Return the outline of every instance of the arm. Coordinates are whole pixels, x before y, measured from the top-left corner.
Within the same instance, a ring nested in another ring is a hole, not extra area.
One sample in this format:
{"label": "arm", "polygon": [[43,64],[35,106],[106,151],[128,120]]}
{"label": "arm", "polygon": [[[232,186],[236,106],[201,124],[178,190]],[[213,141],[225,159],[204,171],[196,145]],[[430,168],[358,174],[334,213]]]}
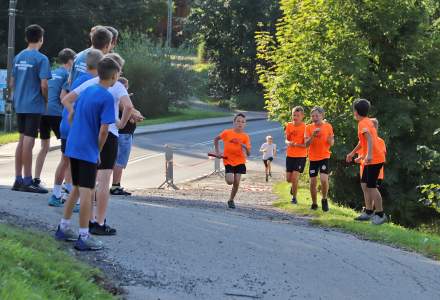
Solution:
{"label": "arm", "polygon": [[359,141],[358,143],[352,151],[348,154],[347,154],[346,158],[346,162],[349,163],[351,162],[354,156],[359,150],[361,147],[361,145]]}
{"label": "arm", "polygon": [[48,102],[48,80],[46,79],[41,79],[40,88],[41,88],[41,92],[45,100],[46,105]]}
{"label": "arm", "polygon": [[98,140],[99,150],[101,152],[107,139],[108,135],[108,129],[109,125],[107,124],[102,124],[100,128]]}
{"label": "arm", "polygon": [[74,91],[72,91],[64,97],[63,98],[61,102],[68,111],[69,112],[69,116],[68,119],[70,124],[72,123],[74,111],[73,106],[73,104],[76,100],[78,96]]}
{"label": "arm", "polygon": [[372,159],[373,143],[372,138],[369,132],[367,131],[362,134],[366,137],[367,141],[367,154],[365,158],[365,163],[370,163]]}
{"label": "arm", "polygon": [[274,145],[273,153],[273,157],[275,158],[277,154],[277,147],[278,146]]}
{"label": "arm", "polygon": [[333,146],[334,144],[334,135],[332,135],[328,137],[327,141],[330,146]]}
{"label": "arm", "polygon": [[63,99],[68,93],[66,90],[62,89],[60,95],[60,99]]}
{"label": "arm", "polygon": [[116,123],[118,128],[120,129],[125,127],[132,114],[132,109],[133,111],[134,107],[129,97],[127,96],[122,96],[120,100],[120,106],[122,106],[122,116],[120,120]]}

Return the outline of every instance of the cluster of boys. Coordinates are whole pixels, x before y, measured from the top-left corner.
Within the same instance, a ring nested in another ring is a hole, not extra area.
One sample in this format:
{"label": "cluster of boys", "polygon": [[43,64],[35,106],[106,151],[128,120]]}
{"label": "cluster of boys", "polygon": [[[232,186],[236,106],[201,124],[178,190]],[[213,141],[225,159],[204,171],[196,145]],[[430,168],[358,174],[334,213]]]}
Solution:
{"label": "cluster of boys", "polygon": [[[114,51],[118,38],[118,31],[111,26],[94,26],[90,33],[91,47],[77,54],[71,49],[63,49],[58,56],[60,66],[52,71],[47,57],[39,52],[44,40],[44,30],[39,24],[26,27],[25,34],[28,47],[15,56],[10,86],[12,90],[20,137],[15,156],[15,167],[16,177],[12,189],[17,191],[37,193],[48,193],[47,189],[41,186],[40,176],[50,144],[51,131],[61,140],[61,158],[55,173],[53,191],[49,201],[49,206],[64,207],[64,214],[57,228],[55,238],[75,242],[74,247],[79,250],[102,250],[102,243],[91,235],[115,235],[117,230],[106,223],[106,213],[109,200],[110,179],[113,174],[113,184],[110,193],[116,195],[130,195],[120,185],[122,173],[127,164],[136,123],[143,120],[141,113],[133,107],[128,90],[128,80],[120,76],[125,61]],[[297,195],[299,178],[305,169],[307,156],[309,160],[310,187],[312,202],[311,209],[317,210],[317,178],[320,174],[323,211],[328,211],[329,169],[330,148],[334,143],[333,127],[324,119],[324,110],[316,106],[311,112],[312,123],[307,125],[303,122],[304,108],[297,106],[292,111],[292,122],[287,123],[285,128],[287,152],[286,165],[286,177],[291,186],[292,204],[298,204]],[[370,103],[364,99],[358,99],[353,105],[354,116],[358,121],[358,131],[359,143],[352,152],[347,155],[347,162],[357,161],[361,166],[361,184],[365,200],[365,209],[357,219],[361,221],[372,220],[373,224],[383,224],[386,220],[382,206],[382,200],[377,184],[385,159],[385,145],[377,134],[377,120],[368,118]],[[228,204],[229,209],[235,208],[234,199],[238,190],[242,174],[246,174],[246,160],[251,150],[250,137],[245,133],[246,117],[240,113],[234,117],[233,128],[225,130],[214,139],[215,155],[222,158],[225,166],[225,180],[232,188]],[[271,163],[276,154],[276,147],[270,135],[261,147],[266,170],[266,182],[271,175]],[[39,133],[42,146],[37,158],[34,179],[32,175],[32,149]],[[71,220],[74,211],[79,212],[79,233],[72,231]],[[225,146],[222,154],[218,145],[221,140]]]}

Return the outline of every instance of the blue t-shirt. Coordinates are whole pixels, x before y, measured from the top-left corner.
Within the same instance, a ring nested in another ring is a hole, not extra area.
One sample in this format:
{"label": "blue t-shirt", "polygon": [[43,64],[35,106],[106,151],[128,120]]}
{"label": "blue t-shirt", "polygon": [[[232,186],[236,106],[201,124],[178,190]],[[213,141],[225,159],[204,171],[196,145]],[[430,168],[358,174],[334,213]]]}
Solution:
{"label": "blue t-shirt", "polygon": [[[62,119],[60,125],[60,135],[61,139],[67,139],[69,134],[70,126],[69,122],[68,121],[68,111],[65,107],[62,112]],[[87,72],[87,73],[84,74],[78,77],[72,84],[72,89],[74,89],[79,86],[83,83],[95,77],[91,74]]]}
{"label": "blue t-shirt", "polygon": [[12,75],[15,81],[15,86],[13,99],[15,111],[18,113],[28,113],[43,114],[46,110],[45,100],[41,92],[41,80],[46,79],[51,79],[51,71],[48,58],[37,50],[33,49],[25,49],[18,54],[14,59],[13,64]]}
{"label": "blue t-shirt", "polygon": [[99,147],[98,142],[100,127],[103,124],[110,124],[115,122],[114,102],[111,94],[105,88],[100,85],[93,85],[85,90],[79,97],[76,102],[75,108],[75,112],[72,125],[67,142],[65,156],[97,164],[99,155]]}
{"label": "blue t-shirt", "polygon": [[[87,73],[87,56],[91,48],[89,48],[84,50],[77,54],[74,60],[70,74],[70,81],[71,85],[74,83],[77,78],[83,74]],[[69,89],[72,90],[72,88]]]}
{"label": "blue t-shirt", "polygon": [[63,107],[60,97],[61,92],[64,85],[67,81],[69,75],[68,70],[63,67],[60,67],[52,71],[52,79],[48,81],[48,106],[47,111],[44,115],[53,116],[62,116]]}

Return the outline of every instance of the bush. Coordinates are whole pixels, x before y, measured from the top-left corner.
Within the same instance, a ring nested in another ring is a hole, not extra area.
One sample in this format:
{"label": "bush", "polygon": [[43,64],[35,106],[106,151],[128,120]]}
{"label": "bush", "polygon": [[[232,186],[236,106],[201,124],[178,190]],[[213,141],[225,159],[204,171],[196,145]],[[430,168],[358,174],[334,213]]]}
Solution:
{"label": "bush", "polygon": [[186,100],[191,93],[191,82],[194,76],[184,65],[173,63],[172,56],[169,50],[155,45],[144,36],[122,33],[124,38],[120,43],[117,50],[126,61],[124,69],[124,75],[129,80],[130,86],[130,91],[134,93],[133,100],[135,105],[145,116],[149,117],[161,115],[168,113],[170,108]]}
{"label": "bush", "polygon": [[263,110],[265,105],[264,96],[261,92],[250,89],[245,89],[240,91],[238,95],[232,97],[232,104],[236,107],[240,109],[249,110]]}

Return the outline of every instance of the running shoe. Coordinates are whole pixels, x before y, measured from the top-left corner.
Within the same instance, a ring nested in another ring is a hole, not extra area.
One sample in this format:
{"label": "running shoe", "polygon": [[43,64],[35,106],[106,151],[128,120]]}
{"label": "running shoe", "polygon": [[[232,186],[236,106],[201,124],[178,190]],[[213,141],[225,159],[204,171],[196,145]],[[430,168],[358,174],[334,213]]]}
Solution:
{"label": "running shoe", "polygon": [[229,202],[227,203],[229,208],[231,209],[235,209],[235,207],[236,209],[235,204],[233,200],[229,200],[231,201],[227,201]]}
{"label": "running shoe", "polygon": [[387,222],[387,218],[385,214],[381,218],[379,215],[375,214],[374,215],[371,220],[372,224],[375,225],[379,225],[383,224]]}
{"label": "running shoe", "polygon": [[78,234],[76,234],[73,230],[69,229],[69,228],[65,230],[61,230],[59,224],[57,230],[55,234],[55,238],[58,240],[69,241],[76,241],[78,238]]}
{"label": "running shoe", "polygon": [[269,176],[270,175],[266,174],[266,182],[268,182]]}
{"label": "running shoe", "polygon": [[328,200],[326,199],[322,199],[321,201],[322,205],[322,209],[324,212],[328,212],[329,210]]}
{"label": "running shoe", "polygon": [[132,194],[132,193],[125,191],[124,188],[120,187],[113,187],[110,189],[110,193],[111,195],[124,196],[131,196]]}
{"label": "running shoe", "polygon": [[19,191],[23,192],[34,193],[44,194],[48,193],[48,190],[45,189],[38,186],[36,186],[32,183],[33,184],[27,185],[22,184],[19,190]]}
{"label": "running shoe", "polygon": [[312,210],[317,210],[318,209],[318,205],[316,204],[312,204],[311,207]]}
{"label": "running shoe", "polygon": [[111,227],[105,223],[102,225],[97,224],[99,223],[94,223],[92,227],[89,227],[89,231],[91,234],[98,235],[103,235],[107,236],[112,235],[116,235],[117,231],[117,230]]}
{"label": "running shoe", "polygon": [[296,197],[292,196],[291,203],[293,204],[297,204],[298,203]]}
{"label": "running shoe", "polygon": [[58,198],[54,195],[52,194],[50,198],[49,197],[48,205],[54,207],[62,207],[63,205],[63,203],[61,198],[62,197]]}
{"label": "running shoe", "polygon": [[36,187],[40,190],[42,191],[39,193],[47,193],[49,192],[48,189],[47,189],[41,184],[41,180],[38,178],[34,178],[32,184],[32,185]]}
{"label": "running shoe", "polygon": [[20,191],[23,184],[22,182],[15,180],[13,185],[12,188],[13,191]]}
{"label": "running shoe", "polygon": [[83,251],[95,251],[100,250],[104,247],[103,246],[102,242],[96,239],[91,236],[89,236],[86,238],[79,236],[75,243],[74,247],[76,250]]}
{"label": "running shoe", "polygon": [[361,214],[357,217],[353,219],[356,221],[369,221],[373,218],[374,214],[373,213],[369,214],[364,210],[363,210]]}

